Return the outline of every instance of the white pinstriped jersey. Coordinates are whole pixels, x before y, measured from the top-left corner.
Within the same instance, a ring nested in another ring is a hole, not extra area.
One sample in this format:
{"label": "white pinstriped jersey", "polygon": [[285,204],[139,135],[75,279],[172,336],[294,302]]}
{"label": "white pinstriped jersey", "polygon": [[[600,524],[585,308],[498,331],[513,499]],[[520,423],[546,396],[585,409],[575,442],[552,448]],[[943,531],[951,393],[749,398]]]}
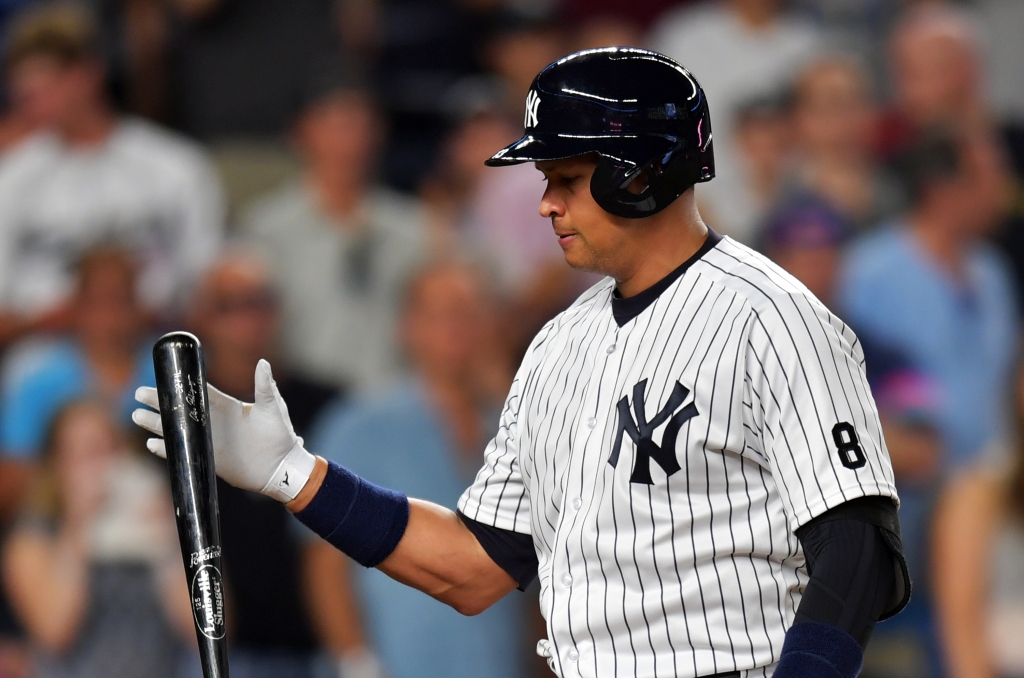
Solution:
{"label": "white pinstriped jersey", "polygon": [[650,678],[705,676],[739,669],[741,676],[770,676],[808,579],[796,529],[814,517],[852,498],[868,495],[896,496],[892,471],[864,371],[862,350],[854,333],[793,278],[759,254],[725,237],[696,261],[643,311],[620,327],[612,313],[613,281],[603,280],[542,329],[533,342],[512,385],[497,435],[486,450],[485,465],[458,505],[470,519],[532,536],[539,562],[542,610],[549,635],[537,648],[562,678]]}

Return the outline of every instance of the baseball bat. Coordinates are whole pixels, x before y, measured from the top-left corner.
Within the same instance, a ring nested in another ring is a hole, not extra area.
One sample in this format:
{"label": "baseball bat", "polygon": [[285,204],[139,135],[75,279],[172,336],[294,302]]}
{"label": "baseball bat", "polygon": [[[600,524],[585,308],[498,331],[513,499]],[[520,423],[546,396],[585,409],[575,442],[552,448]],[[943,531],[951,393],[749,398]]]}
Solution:
{"label": "baseball bat", "polygon": [[170,482],[181,550],[190,595],[204,678],[228,678],[225,615],[225,594],[222,575],[220,525],[206,379],[201,344],[194,335],[184,332],[172,332],[161,337],[154,346],[153,355]]}

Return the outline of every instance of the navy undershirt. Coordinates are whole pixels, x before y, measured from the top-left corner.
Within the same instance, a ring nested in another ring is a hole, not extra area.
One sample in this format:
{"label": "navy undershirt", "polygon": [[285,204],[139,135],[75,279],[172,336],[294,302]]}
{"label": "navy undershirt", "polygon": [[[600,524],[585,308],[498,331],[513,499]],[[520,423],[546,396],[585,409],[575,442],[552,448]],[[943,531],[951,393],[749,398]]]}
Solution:
{"label": "navy undershirt", "polygon": [[708,232],[705,240],[699,249],[678,267],[653,285],[645,290],[627,298],[622,298],[616,288],[611,299],[612,313],[616,322],[620,328],[642,313],[647,308],[694,264],[710,251],[722,240],[722,237],[708,226]]}

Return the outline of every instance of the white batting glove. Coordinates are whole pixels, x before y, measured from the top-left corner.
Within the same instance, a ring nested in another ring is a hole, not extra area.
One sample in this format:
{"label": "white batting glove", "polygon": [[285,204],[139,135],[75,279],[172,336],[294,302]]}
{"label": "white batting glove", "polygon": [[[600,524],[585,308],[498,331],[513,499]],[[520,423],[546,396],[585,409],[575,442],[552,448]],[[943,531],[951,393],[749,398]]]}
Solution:
{"label": "white batting glove", "polygon": [[[270,363],[261,359],[255,370],[255,403],[243,403],[208,384],[209,404],[216,474],[235,487],[261,493],[285,503],[295,498],[307,481],[315,466],[316,458],[303,448],[303,441],[295,434],[284,402],[273,378]],[[136,400],[152,409],[138,408],[132,414],[133,422],[159,437],[147,440],[147,448],[159,457],[166,458],[161,419],[156,388],[140,387],[135,394]]]}

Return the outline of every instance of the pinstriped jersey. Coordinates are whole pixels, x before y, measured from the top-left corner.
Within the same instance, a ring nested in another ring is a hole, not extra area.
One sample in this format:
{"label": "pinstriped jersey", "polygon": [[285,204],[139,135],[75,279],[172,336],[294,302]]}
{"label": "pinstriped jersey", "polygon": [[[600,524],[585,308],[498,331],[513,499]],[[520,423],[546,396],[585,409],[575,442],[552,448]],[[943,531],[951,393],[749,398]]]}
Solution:
{"label": "pinstriped jersey", "polygon": [[596,678],[696,677],[737,670],[744,676],[770,676],[809,576],[795,529],[847,500],[868,495],[896,497],[892,470],[863,367],[863,353],[855,334],[796,280],[762,256],[725,237],[704,252],[646,308],[620,325],[613,312],[614,281],[599,282],[537,334],[516,376],[503,411],[498,434],[487,447],[484,466],[460,500],[458,509],[474,520],[532,536],[538,558],[541,602],[549,636],[537,646],[558,676]]}

